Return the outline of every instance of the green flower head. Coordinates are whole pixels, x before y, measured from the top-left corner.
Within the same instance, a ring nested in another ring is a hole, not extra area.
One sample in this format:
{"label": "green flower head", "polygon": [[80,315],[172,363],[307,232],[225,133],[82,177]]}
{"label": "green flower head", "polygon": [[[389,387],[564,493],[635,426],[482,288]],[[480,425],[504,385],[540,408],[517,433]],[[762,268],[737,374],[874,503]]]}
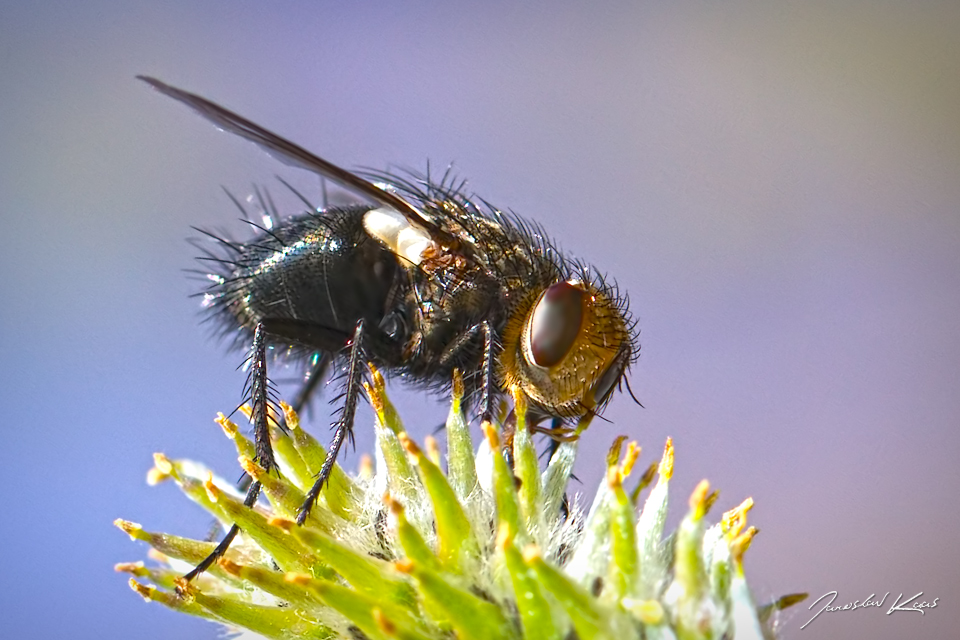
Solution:
{"label": "green flower head", "polygon": [[376,463],[365,457],[356,476],[337,468],[303,526],[295,524],[296,513],[325,458],[326,450],[300,427],[296,413],[283,404],[285,428],[271,433],[281,472],[268,474],[254,463],[254,444],[222,414],[217,421],[236,445],[242,469],[262,485],[269,504],[247,508],[229,483],[216,479],[201,464],[157,456],[147,479],[153,484],[169,478],[224,525],[239,524],[242,532],[221,561],[188,585],[180,576],[213,551],[214,543],[147,531],[135,523],[119,520],[115,523],[133,538],[149,543],[156,566],[122,563],[116,569],[133,574],[129,584],[146,600],[272,639],[330,638],[495,640],[504,638],[581,639],[705,639],[774,637],[776,611],[801,600],[805,594],[787,596],[758,609],[747,586],[741,561],[757,530],[746,526],[749,498],[711,527],[704,521],[717,496],[703,480],[690,497],[688,512],[674,532],[664,532],[674,451],[668,439],[662,458],[631,481],[641,447],[617,438],[607,457],[607,471],[587,513],[567,501],[566,492],[585,420],[565,434],[553,434],[562,440],[542,470],[528,427],[523,398],[515,398],[516,426],[504,431],[484,422],[482,443],[475,450],[461,404],[462,382],[455,380],[452,406],[446,424],[447,451],[445,471],[437,442],[429,436],[421,447],[408,436],[384,390],[383,379],[375,370],[366,390],[376,414]]}

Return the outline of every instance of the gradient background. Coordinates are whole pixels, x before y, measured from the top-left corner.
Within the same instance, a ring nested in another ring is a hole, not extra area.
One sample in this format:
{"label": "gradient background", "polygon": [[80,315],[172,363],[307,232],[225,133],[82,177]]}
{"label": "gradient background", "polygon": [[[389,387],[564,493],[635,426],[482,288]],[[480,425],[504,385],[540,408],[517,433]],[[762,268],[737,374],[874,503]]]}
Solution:
{"label": "gradient background", "polygon": [[[796,590],[812,593],[784,622],[785,638],[947,638],[960,629],[960,470],[960,7],[957,3],[694,2],[458,7],[446,3],[360,4],[230,2],[190,3],[85,2],[5,3],[0,10],[0,359],[5,516],[0,517],[2,634],[10,638],[215,638],[218,627],[142,603],[111,566],[146,554],[110,524],[121,515],[155,529],[202,535],[209,519],[169,486],[148,489],[143,480],[154,451],[202,459],[231,475],[236,459],[211,418],[237,402],[241,385],[237,354],[227,355],[198,325],[197,286],[181,273],[197,252],[184,242],[190,224],[244,233],[219,184],[243,196],[278,173],[316,194],[316,179],[278,163],[132,79],[143,72],[206,95],[346,166],[441,166],[452,160],[483,197],[543,223],[563,246],[618,278],[641,325],[642,354],[631,381],[646,409],[620,396],[592,431],[578,472],[590,494],[600,479],[602,453],[619,432],[641,441],[649,464],[671,434],[678,448],[672,519],[681,517],[689,490],[704,476],[722,491],[714,516],[752,494],[757,503],[750,520],[761,529],[745,564],[759,602]],[[925,616],[874,609],[825,614],[803,632],[807,603],[836,588],[840,604],[887,591],[941,598]],[[424,412],[420,436],[444,414],[400,398],[401,409]],[[358,450],[370,449],[368,410],[359,419]],[[325,439],[325,418],[313,430]]]}

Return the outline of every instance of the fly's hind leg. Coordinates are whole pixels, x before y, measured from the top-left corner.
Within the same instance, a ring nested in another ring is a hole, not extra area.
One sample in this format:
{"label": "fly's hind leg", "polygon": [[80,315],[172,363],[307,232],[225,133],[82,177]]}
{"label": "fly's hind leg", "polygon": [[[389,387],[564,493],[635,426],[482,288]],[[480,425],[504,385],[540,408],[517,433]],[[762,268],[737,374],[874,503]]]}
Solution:
{"label": "fly's hind leg", "polygon": [[[309,410],[311,402],[321,383],[326,377],[332,358],[329,352],[319,352],[295,395],[291,406],[295,413],[302,416],[305,410]],[[240,492],[249,492],[253,481],[251,475],[243,474],[236,486]],[[216,520],[207,540],[215,540],[223,531]],[[247,504],[248,497],[245,501],[246,506],[251,506],[257,500],[254,498]],[[236,531],[230,538],[231,542],[236,535]]]}
{"label": "fly's hind leg", "polygon": [[[255,462],[269,473],[277,467],[269,437],[269,423],[273,402],[270,396],[270,385],[267,377],[266,360],[266,333],[262,324],[258,324],[255,330],[250,359],[251,368],[244,395],[249,394],[251,401],[251,419],[254,425],[256,458]],[[188,582],[204,572],[224,555],[241,529],[234,523],[214,551],[183,577]],[[262,485],[258,482],[254,482],[248,487],[244,502],[245,507],[253,507],[259,496]]]}
{"label": "fly's hind leg", "polygon": [[329,479],[340,450],[345,438],[354,436],[352,432],[357,404],[359,400],[364,366],[362,346],[364,320],[360,319],[357,324],[352,338],[348,344],[349,352],[347,358],[346,377],[343,398],[343,405],[334,426],[334,434],[323,464],[297,515],[297,522],[302,525],[308,516],[322,489]]}
{"label": "fly's hind leg", "polygon": [[[214,550],[195,567],[189,572],[183,576],[183,580],[190,582],[200,574],[205,572],[225,554],[240,531],[239,525],[233,524],[226,534]],[[257,502],[261,488],[261,482],[252,482],[248,488],[244,501],[244,506],[251,507]]]}

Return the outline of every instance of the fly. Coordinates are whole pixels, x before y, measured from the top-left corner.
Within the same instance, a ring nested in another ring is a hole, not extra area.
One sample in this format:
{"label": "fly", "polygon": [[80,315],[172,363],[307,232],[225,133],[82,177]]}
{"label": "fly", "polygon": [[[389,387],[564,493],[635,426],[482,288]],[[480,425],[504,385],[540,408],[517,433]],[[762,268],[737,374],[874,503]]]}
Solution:
{"label": "fly", "polygon": [[[268,471],[277,468],[269,437],[271,402],[266,352],[271,346],[302,354],[311,367],[295,404],[305,404],[331,365],[343,372],[341,406],[332,427],[334,433],[325,462],[297,515],[302,524],[327,481],[344,440],[351,435],[367,362],[422,388],[447,389],[455,369],[462,372],[468,406],[489,421],[501,396],[520,393],[528,400],[531,424],[547,419],[572,420],[600,413],[640,352],[637,333],[624,296],[593,267],[566,257],[547,239],[541,227],[487,205],[446,174],[438,183],[427,176],[349,172],[207,99],[148,77],[138,76],[156,90],[187,105],[221,129],[250,140],[281,161],[311,171],[359,195],[365,203],[316,209],[262,227],[252,240],[238,243],[214,236],[221,252],[210,256],[218,268],[204,297],[206,306],[249,353],[249,379],[245,393],[252,407],[257,464]],[[240,529],[234,525],[212,554],[184,577],[189,581],[222,556]],[[243,502],[251,507],[259,496],[260,484],[253,482]]]}

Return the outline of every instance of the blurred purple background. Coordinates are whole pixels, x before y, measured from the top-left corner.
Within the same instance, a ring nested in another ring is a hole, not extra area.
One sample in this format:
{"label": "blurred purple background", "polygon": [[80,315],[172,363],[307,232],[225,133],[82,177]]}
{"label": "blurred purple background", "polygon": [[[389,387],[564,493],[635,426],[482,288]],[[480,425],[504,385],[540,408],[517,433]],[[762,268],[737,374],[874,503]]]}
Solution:
{"label": "blurred purple background", "polygon": [[[745,562],[758,601],[801,590],[812,597],[784,617],[785,638],[947,638],[960,629],[960,518],[957,507],[960,465],[960,7],[957,3],[783,2],[546,4],[522,8],[506,3],[459,9],[448,3],[359,4],[228,2],[202,3],[6,3],[0,10],[0,348],[4,372],[0,395],[6,513],[0,520],[2,635],[12,638],[216,638],[219,628],[142,602],[111,566],[146,554],[110,524],[120,516],[156,529],[202,535],[209,519],[168,485],[149,489],[143,479],[154,451],[204,460],[232,475],[235,456],[211,418],[240,399],[239,355],[225,353],[198,324],[197,285],[180,271],[193,266],[189,225],[245,232],[220,185],[243,197],[258,182],[281,194],[274,173],[317,193],[313,177],[281,165],[133,80],[143,72],[210,97],[345,166],[442,166],[451,160],[484,198],[543,223],[563,246],[617,278],[641,324],[642,355],[630,381],[646,409],[620,396],[590,432],[578,472],[592,494],[607,445],[620,432],[641,441],[649,464],[671,434],[678,448],[672,518],[681,516],[690,490],[704,476],[722,491],[713,518],[751,494],[757,502],[750,521],[762,529]],[[825,614],[801,632],[812,599],[838,589],[838,604],[888,591],[940,599],[926,615],[872,609]],[[358,450],[371,449],[368,411],[359,417]],[[420,437],[444,414],[438,406],[425,412]],[[409,424],[420,406],[396,392]],[[326,439],[326,419],[319,415],[312,430]]]}

